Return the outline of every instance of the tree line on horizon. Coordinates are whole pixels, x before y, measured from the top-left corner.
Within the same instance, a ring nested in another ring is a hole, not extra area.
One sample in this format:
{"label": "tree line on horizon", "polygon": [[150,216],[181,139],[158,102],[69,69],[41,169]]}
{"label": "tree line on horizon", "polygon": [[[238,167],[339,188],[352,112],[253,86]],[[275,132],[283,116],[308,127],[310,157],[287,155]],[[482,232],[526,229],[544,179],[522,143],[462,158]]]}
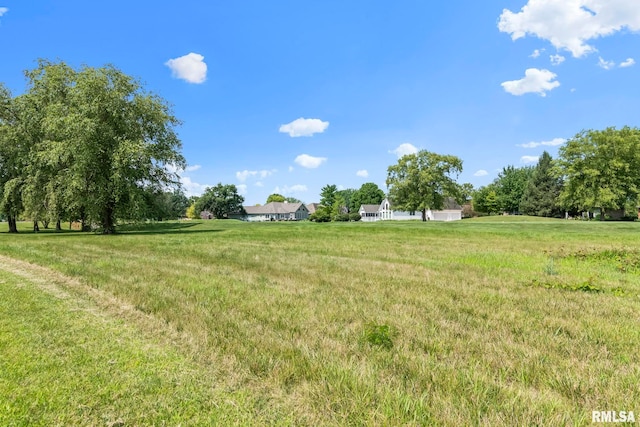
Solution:
{"label": "tree line on horizon", "polygon": [[545,151],[540,157],[536,166],[515,167],[511,166],[505,167],[491,184],[479,188],[473,192],[470,216],[476,213],[489,214],[505,213],[558,218],[586,214],[590,216],[598,210],[601,219],[636,219],[640,193],[640,129],[626,126],[620,129],[610,127],[603,130],[583,130],[561,146],[555,160]]}
{"label": "tree line on horizon", "polygon": [[[231,213],[241,212],[244,199],[234,184],[221,184],[207,188],[201,196],[186,198],[180,186],[178,171],[184,169],[186,162],[180,151],[181,143],[174,130],[179,123],[165,100],[145,90],[139,82],[112,66],[94,68],[85,66],[76,70],[62,62],[39,60],[36,69],[26,71],[27,89],[23,95],[14,96],[0,83],[0,219],[7,220],[10,232],[17,232],[17,219],[32,219],[36,231],[40,221],[46,228],[50,222],[59,230],[63,221],[79,222],[84,230],[96,223],[104,234],[114,233],[117,221],[197,217],[206,210],[217,218],[226,218]],[[396,164],[388,167],[386,183],[389,198],[396,209],[421,212],[424,221],[426,209],[441,210],[447,198],[454,198],[461,204],[467,203],[467,216],[477,214],[515,213],[552,217],[600,210],[603,218],[635,217],[640,191],[640,129],[626,126],[620,129],[584,130],[560,146],[557,160],[544,151],[536,166],[505,167],[491,184],[475,189],[470,183],[458,184],[457,179],[462,170],[462,159],[424,150],[401,157]],[[380,204],[386,194],[374,183],[365,183],[358,189],[338,190],[335,184],[323,186],[320,196],[321,207],[311,218],[317,221],[357,220],[360,204]],[[272,193],[266,202],[277,201],[301,202],[294,198]]]}

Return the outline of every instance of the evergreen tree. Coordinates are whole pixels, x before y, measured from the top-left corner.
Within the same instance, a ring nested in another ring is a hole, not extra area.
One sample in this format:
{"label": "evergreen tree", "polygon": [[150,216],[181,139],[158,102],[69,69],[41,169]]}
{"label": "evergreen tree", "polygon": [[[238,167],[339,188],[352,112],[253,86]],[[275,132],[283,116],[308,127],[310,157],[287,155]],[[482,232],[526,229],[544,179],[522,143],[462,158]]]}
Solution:
{"label": "evergreen tree", "polygon": [[549,217],[562,217],[563,210],[559,205],[559,196],[562,186],[562,180],[554,175],[552,169],[552,157],[545,151],[541,156],[525,191],[520,206],[521,212],[527,215]]}

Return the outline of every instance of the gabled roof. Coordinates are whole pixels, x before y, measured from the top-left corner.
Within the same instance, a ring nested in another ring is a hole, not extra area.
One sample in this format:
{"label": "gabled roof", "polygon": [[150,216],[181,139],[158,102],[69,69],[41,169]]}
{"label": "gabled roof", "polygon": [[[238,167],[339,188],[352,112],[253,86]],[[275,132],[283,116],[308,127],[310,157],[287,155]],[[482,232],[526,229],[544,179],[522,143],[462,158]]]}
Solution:
{"label": "gabled roof", "polygon": [[365,213],[377,213],[379,210],[380,205],[368,204],[362,204],[359,211],[363,211],[363,209]]}
{"label": "gabled roof", "polygon": [[256,215],[263,214],[283,214],[294,213],[304,206],[303,210],[307,208],[301,203],[270,202],[270,203],[260,206],[244,206],[246,213],[250,215],[252,214]]}
{"label": "gabled roof", "polygon": [[463,207],[459,205],[454,198],[449,197],[445,199],[443,207],[443,210],[461,210]]}
{"label": "gabled roof", "polygon": [[[462,210],[462,206],[459,205],[453,197],[447,197],[444,201],[443,205],[442,210]],[[364,206],[366,212],[371,213],[376,211],[386,202],[390,203],[389,198],[385,198],[380,205],[362,205],[361,210]],[[370,209],[371,206],[375,206],[375,211],[366,210],[366,209]],[[390,209],[395,210],[392,204],[390,204]]]}
{"label": "gabled roof", "polygon": [[315,212],[320,208],[323,206],[319,203],[309,203],[311,204],[307,204],[306,207],[310,214],[314,213]]}

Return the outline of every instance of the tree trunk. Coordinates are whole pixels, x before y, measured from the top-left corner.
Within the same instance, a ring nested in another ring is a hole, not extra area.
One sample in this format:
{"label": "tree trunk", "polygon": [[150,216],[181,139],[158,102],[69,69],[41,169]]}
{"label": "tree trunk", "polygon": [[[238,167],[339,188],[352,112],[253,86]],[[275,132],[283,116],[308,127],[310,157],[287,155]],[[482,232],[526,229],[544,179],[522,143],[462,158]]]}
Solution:
{"label": "tree trunk", "polygon": [[422,212],[422,221],[427,221],[426,214],[426,209],[422,209],[421,214]]}
{"label": "tree trunk", "polygon": [[47,229],[49,228],[49,223],[51,222],[47,219],[42,221],[43,225],[44,228]]}
{"label": "tree trunk", "polygon": [[103,227],[102,234],[115,234],[115,224],[114,211],[113,207],[110,202],[104,209],[102,217],[102,229]]}
{"label": "tree trunk", "polygon": [[15,216],[8,215],[8,219],[9,233],[18,233],[17,226],[17,221]]}
{"label": "tree trunk", "polygon": [[90,229],[87,223],[86,222],[86,215],[83,208],[81,212],[81,231],[85,232],[86,231],[90,231]]}
{"label": "tree trunk", "polygon": [[39,227],[38,222],[39,221],[35,220],[33,222],[33,229],[34,233],[35,233],[40,231]]}
{"label": "tree trunk", "polygon": [[61,231],[61,220],[59,219],[57,219],[56,224],[55,230],[57,231]]}

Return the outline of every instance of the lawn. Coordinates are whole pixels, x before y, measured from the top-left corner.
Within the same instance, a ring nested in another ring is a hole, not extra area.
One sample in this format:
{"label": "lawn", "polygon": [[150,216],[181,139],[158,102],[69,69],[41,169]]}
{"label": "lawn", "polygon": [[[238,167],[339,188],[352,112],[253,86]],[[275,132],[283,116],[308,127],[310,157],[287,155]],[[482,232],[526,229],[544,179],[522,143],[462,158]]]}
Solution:
{"label": "lawn", "polygon": [[640,223],[585,222],[514,217],[493,217],[448,223],[245,223],[233,221],[177,222],[122,227],[120,235],[105,236],[79,232],[0,234],[0,424],[163,425],[195,425],[212,423],[314,425],[590,425],[593,410],[633,411],[640,416]]}

